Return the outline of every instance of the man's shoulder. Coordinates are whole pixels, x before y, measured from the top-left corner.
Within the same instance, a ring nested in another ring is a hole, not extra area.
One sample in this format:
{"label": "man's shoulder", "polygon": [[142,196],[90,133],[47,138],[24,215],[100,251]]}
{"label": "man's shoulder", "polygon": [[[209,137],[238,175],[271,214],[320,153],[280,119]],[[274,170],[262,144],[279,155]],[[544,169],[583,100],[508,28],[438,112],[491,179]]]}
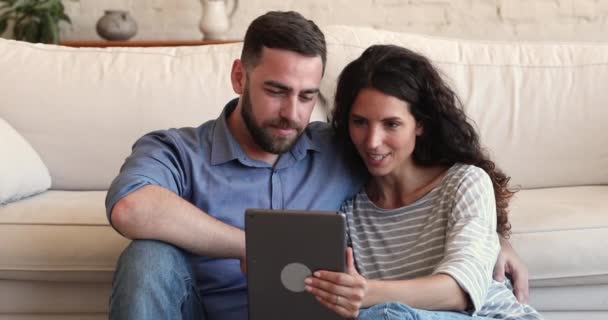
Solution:
{"label": "man's shoulder", "polygon": [[135,144],[144,143],[150,141],[156,141],[168,145],[178,145],[201,146],[203,141],[207,139],[213,130],[215,119],[204,123],[197,127],[186,127],[163,129],[152,131],[146,134],[139,139]]}
{"label": "man's shoulder", "polygon": [[308,124],[306,131],[310,138],[315,144],[325,146],[335,146],[336,140],[336,136],[333,129],[329,123],[319,121],[315,121]]}

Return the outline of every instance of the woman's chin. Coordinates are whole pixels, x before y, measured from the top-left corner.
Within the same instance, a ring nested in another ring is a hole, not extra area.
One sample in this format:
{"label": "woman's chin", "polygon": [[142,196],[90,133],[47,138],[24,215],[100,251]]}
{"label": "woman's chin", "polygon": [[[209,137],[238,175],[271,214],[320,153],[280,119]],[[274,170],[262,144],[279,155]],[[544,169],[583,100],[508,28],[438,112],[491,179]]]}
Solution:
{"label": "woman's chin", "polygon": [[367,169],[369,173],[372,177],[381,177],[386,175],[390,172],[385,168],[384,168],[373,166],[369,166],[368,164]]}

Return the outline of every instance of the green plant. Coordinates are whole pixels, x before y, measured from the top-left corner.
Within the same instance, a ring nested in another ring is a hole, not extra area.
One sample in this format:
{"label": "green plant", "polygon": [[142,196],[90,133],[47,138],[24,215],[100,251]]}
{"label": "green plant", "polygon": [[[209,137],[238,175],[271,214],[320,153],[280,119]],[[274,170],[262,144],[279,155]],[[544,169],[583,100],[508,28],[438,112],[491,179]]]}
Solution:
{"label": "green plant", "polygon": [[0,35],[4,33],[12,20],[13,39],[31,42],[54,43],[59,43],[59,22],[64,21],[71,23],[70,18],[65,14],[64,7],[61,0],[0,0]]}

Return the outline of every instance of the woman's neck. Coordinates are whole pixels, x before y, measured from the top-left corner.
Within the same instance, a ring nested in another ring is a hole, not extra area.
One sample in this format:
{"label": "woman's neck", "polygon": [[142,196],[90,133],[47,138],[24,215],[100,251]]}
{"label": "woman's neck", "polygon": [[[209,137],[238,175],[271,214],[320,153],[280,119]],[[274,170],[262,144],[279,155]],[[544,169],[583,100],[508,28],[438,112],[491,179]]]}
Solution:
{"label": "woman's neck", "polygon": [[425,167],[411,166],[400,171],[402,172],[380,177],[372,177],[365,187],[366,192],[370,200],[378,207],[388,209],[392,209],[406,206],[413,203],[421,198],[428,193],[439,184],[446,173],[448,168],[440,166],[430,167]]}

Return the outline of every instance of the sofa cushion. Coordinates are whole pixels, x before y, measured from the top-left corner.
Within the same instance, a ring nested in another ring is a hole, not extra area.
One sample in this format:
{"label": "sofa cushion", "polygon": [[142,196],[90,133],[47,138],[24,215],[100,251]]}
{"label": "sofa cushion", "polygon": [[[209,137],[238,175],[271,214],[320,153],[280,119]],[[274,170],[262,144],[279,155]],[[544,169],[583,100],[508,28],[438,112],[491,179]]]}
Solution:
{"label": "sofa cushion", "polygon": [[[0,39],[0,83],[3,89],[3,101],[11,101],[10,107],[0,102],[0,115],[21,129],[23,134],[45,160],[53,179],[53,189],[91,189],[106,190],[130,150],[131,146],[136,139],[147,132],[163,128],[187,126],[196,126],[205,121],[217,117],[226,102],[235,96],[230,87],[229,74],[232,61],[239,56],[240,44],[181,48],[73,48],[20,42]],[[35,95],[31,90],[36,87]]]}
{"label": "sofa cushion", "polygon": [[608,90],[604,89],[608,81],[608,43],[549,43],[495,42],[452,39],[345,26],[332,26],[324,29],[328,44],[328,66],[322,92],[331,97],[335,89],[337,76],[347,63],[360,55],[364,49],[373,44],[388,43],[400,45],[421,53],[429,57],[451,83],[461,98],[467,113],[475,122],[483,142],[490,150],[500,166],[512,176],[512,185],[527,188],[603,184],[608,184],[608,157],[605,152],[608,141],[605,126],[608,122],[608,108],[604,107],[608,99]]}
{"label": "sofa cushion", "polygon": [[23,137],[8,123],[0,116],[0,141],[2,141],[1,147],[0,166],[0,205],[13,201],[47,190],[51,184],[50,176],[47,168],[37,153]]}
{"label": "sofa cushion", "polygon": [[[108,188],[136,139],[149,131],[173,127],[197,126],[208,120],[217,118],[226,103],[236,96],[231,87],[230,73],[233,60],[240,57],[241,43],[192,47],[122,48],[75,48],[20,42],[0,39],[0,84],[2,88],[2,99],[10,104],[0,103],[0,116],[14,124],[45,160],[53,179],[52,189],[65,190],[103,190]],[[312,118],[325,120],[322,110],[318,107]],[[34,95],[31,88],[36,88]]]}
{"label": "sofa cushion", "polygon": [[608,255],[605,251],[608,229],[608,203],[607,198],[608,186],[588,186],[584,187],[553,188],[518,191],[512,202],[510,218],[513,227],[512,244],[529,267],[532,286],[562,286],[571,285],[608,284]]}
{"label": "sofa cushion", "polygon": [[60,281],[79,281],[83,282],[110,281],[118,257],[129,241],[118,234],[109,226],[106,218],[104,204],[105,192],[98,191],[82,192],[58,191],[48,191],[44,193],[0,207],[0,251],[2,255],[0,262],[0,279],[14,279]]}

